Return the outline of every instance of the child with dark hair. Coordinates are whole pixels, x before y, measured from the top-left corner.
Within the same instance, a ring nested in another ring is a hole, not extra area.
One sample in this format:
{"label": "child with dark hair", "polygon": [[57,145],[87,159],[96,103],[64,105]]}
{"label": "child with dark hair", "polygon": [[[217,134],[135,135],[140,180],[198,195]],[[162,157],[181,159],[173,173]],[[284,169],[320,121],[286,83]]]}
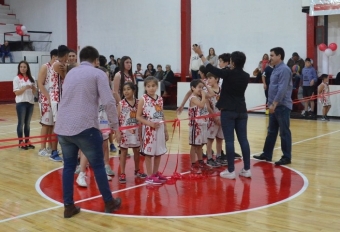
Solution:
{"label": "child with dark hair", "polygon": [[322,74],[320,78],[322,79],[322,83],[318,86],[318,90],[319,100],[323,107],[322,111],[323,113],[323,115],[321,119],[323,121],[329,121],[329,119],[327,115],[331,107],[331,104],[329,94],[329,76],[326,74]]}

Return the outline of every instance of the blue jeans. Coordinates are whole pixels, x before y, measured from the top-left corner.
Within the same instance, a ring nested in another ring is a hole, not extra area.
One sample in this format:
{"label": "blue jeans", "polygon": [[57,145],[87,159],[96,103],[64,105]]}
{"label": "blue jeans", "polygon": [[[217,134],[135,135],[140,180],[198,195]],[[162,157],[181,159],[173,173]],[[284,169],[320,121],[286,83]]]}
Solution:
{"label": "blue jeans", "polygon": [[291,132],[289,128],[290,126],[290,114],[291,110],[285,106],[277,106],[274,113],[269,115],[269,122],[268,131],[266,139],[263,150],[265,156],[268,160],[272,159],[274,147],[275,145],[278,133],[280,130],[281,143],[281,147],[283,154],[283,158],[287,158],[287,159],[291,160],[291,155],[292,143]]}
{"label": "blue jeans", "polygon": [[191,70],[192,78],[192,80],[196,79],[200,79],[200,77],[198,73],[198,69],[197,71],[193,70]]}
{"label": "blue jeans", "polygon": [[63,189],[63,199],[65,205],[74,204],[73,195],[74,174],[77,164],[78,153],[79,149],[82,151],[93,169],[95,177],[99,190],[102,195],[104,202],[113,200],[110,188],[108,182],[106,172],[104,166],[104,155],[102,146],[103,140],[102,133],[98,129],[94,128],[89,128],[76,135],[72,136],[68,136],[58,135],[59,142],[61,146],[63,155],[64,163],[63,175],[62,179]]}
{"label": "blue jeans", "polygon": [[[22,138],[24,132],[25,137],[29,137],[30,135],[30,124],[33,112],[34,106],[35,105],[28,102],[19,102],[21,103],[16,103],[16,108],[18,120],[17,130],[17,134],[18,138]],[[25,139],[25,142],[28,142],[29,140],[30,139]],[[19,140],[19,144],[21,141],[23,140]]]}
{"label": "blue jeans", "polygon": [[5,63],[5,56],[9,57],[10,58],[10,62],[13,63],[13,57],[11,53],[12,52],[4,52],[6,53],[2,53],[2,62]]}
{"label": "blue jeans", "polygon": [[248,113],[239,113],[232,111],[221,111],[221,125],[225,140],[228,165],[228,171],[233,172],[235,168],[234,165],[235,150],[234,145],[234,132],[235,130],[242,152],[243,159],[244,165],[244,169],[249,171],[250,167],[250,148],[249,143],[247,137],[247,129]]}

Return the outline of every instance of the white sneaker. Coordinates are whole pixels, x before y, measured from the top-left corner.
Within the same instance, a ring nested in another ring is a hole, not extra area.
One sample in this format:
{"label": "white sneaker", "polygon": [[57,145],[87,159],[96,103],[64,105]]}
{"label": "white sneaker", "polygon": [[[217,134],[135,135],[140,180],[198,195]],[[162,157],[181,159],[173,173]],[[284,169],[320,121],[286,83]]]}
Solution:
{"label": "white sneaker", "polygon": [[230,173],[226,168],[226,170],[220,173],[220,177],[228,179],[234,179],[236,178],[235,173],[235,171],[234,171]]}
{"label": "white sneaker", "polygon": [[76,183],[81,187],[87,187],[85,172],[80,172],[77,178]]}
{"label": "white sneaker", "polygon": [[112,180],[112,176],[111,178],[108,174],[107,177],[108,181],[111,181]]}
{"label": "white sneaker", "polygon": [[52,149],[48,147],[47,149],[46,147],[46,151],[50,154],[52,153]]}
{"label": "white sneaker", "polygon": [[40,149],[38,153],[38,155],[43,157],[50,156],[50,155],[46,149],[44,148],[45,149]]}
{"label": "white sneaker", "polygon": [[248,170],[242,169],[240,173],[238,174],[241,176],[249,178],[251,177],[251,173],[250,169]]}

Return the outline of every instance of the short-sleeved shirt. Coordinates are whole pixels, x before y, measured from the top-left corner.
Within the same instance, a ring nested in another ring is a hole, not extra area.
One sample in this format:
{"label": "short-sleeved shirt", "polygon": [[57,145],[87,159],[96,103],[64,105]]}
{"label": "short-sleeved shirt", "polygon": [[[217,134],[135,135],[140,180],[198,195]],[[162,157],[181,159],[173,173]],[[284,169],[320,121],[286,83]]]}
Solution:
{"label": "short-sleeved shirt", "polygon": [[[26,78],[21,75],[17,75],[19,76],[14,77],[13,82],[13,91],[15,91],[19,90],[28,85],[35,85],[35,83],[32,83],[26,76]],[[34,104],[34,95],[32,89],[27,89],[21,95],[17,95],[15,98],[16,103],[27,102]]]}

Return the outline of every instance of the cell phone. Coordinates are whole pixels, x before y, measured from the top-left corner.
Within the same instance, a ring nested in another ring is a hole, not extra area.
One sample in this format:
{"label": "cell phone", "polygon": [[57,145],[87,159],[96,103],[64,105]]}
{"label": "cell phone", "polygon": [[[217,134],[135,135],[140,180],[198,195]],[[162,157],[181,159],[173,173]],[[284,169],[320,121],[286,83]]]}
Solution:
{"label": "cell phone", "polygon": [[192,45],[197,47],[199,45],[197,44]]}

